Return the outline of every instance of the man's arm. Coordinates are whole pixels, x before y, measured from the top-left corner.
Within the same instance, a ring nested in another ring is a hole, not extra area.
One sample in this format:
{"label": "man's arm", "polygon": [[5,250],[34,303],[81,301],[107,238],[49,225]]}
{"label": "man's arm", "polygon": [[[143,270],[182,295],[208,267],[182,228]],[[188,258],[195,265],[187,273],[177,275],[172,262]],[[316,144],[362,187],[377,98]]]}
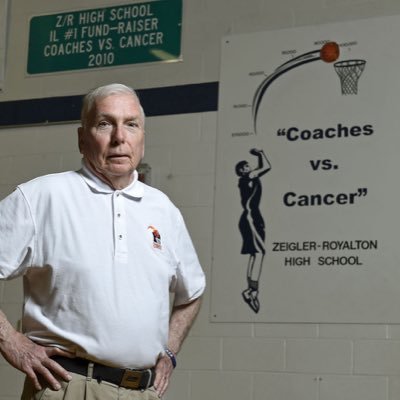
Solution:
{"label": "man's arm", "polygon": [[61,387],[55,376],[56,375],[67,382],[72,378],[67,371],[49,357],[56,355],[70,356],[70,354],[60,349],[53,347],[45,347],[36,344],[24,335],[14,329],[2,311],[0,309],[0,352],[9,364],[26,374],[31,380],[37,390],[41,390],[41,385],[39,381],[39,376],[42,376],[51,386],[55,390],[59,390]]}
{"label": "man's arm", "polygon": [[[173,307],[169,325],[169,332],[168,349],[176,355],[180,350],[183,343],[200,309],[201,303],[201,298],[198,298],[187,304]],[[169,380],[174,367],[173,367],[171,359],[166,354],[160,357],[156,365],[156,377],[154,385],[160,398],[164,394],[169,384]]]}
{"label": "man's arm", "polygon": [[250,153],[257,156],[258,158],[258,165],[250,174],[250,178],[259,177],[263,175],[271,169],[271,166],[263,150],[261,149],[252,149],[251,148]]}

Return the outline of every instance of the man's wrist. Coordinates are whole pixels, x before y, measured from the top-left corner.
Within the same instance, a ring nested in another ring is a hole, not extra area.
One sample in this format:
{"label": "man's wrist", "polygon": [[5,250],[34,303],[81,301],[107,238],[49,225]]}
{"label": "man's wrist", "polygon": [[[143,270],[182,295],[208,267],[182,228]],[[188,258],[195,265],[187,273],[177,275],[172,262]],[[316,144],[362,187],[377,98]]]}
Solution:
{"label": "man's wrist", "polygon": [[170,349],[166,348],[165,351],[165,355],[168,356],[171,361],[171,362],[173,366],[173,368],[175,368],[177,364],[176,358],[175,355]]}
{"label": "man's wrist", "polygon": [[8,340],[12,337],[15,332],[15,330],[9,322],[5,317],[3,313],[1,313],[0,316],[0,342],[4,342]]}

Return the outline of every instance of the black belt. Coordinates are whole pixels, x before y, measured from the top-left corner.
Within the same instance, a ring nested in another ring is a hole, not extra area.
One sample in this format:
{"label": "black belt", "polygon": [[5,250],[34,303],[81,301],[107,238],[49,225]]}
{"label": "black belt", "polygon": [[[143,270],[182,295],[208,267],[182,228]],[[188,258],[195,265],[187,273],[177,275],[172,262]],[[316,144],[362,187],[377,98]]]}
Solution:
{"label": "black belt", "polygon": [[[155,377],[155,372],[154,368],[143,370],[121,369],[107,366],[100,364],[94,363],[92,378],[98,381],[106,381],[128,389],[142,390],[146,389],[153,385]],[[65,370],[75,373],[86,376],[88,375],[88,367],[91,361],[80,358],[70,358],[59,356],[53,356],[52,359],[62,366]]]}

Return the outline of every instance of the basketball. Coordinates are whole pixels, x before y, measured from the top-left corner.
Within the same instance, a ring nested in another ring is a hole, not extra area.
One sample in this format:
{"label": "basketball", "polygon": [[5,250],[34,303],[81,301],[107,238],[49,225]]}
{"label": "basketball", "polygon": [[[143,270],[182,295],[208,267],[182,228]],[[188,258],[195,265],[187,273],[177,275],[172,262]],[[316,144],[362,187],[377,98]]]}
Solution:
{"label": "basketball", "polygon": [[325,44],[321,47],[320,53],[320,57],[324,62],[331,63],[335,61],[339,58],[340,51],[339,46],[336,42],[329,42]]}

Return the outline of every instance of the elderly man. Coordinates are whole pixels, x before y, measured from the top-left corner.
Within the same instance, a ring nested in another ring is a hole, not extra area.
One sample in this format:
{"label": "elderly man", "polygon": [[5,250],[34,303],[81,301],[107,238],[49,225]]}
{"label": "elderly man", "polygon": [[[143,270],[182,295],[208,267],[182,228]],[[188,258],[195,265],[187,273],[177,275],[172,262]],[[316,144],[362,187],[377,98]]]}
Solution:
{"label": "elderly man", "polygon": [[[18,186],[14,192],[0,203],[0,279],[10,279],[23,274],[25,298],[23,321],[24,334],[17,332],[0,311],[0,350],[7,362],[27,375],[22,399],[149,399],[161,397],[166,391],[178,352],[198,312],[205,285],[204,276],[180,212],[163,193],[138,181],[137,167],[144,154],[144,113],[134,90],[121,84],[113,84],[94,89],[83,99],[82,125],[78,130],[79,148],[83,158],[82,170],[44,176]],[[174,293],[171,314],[169,291]]]}

